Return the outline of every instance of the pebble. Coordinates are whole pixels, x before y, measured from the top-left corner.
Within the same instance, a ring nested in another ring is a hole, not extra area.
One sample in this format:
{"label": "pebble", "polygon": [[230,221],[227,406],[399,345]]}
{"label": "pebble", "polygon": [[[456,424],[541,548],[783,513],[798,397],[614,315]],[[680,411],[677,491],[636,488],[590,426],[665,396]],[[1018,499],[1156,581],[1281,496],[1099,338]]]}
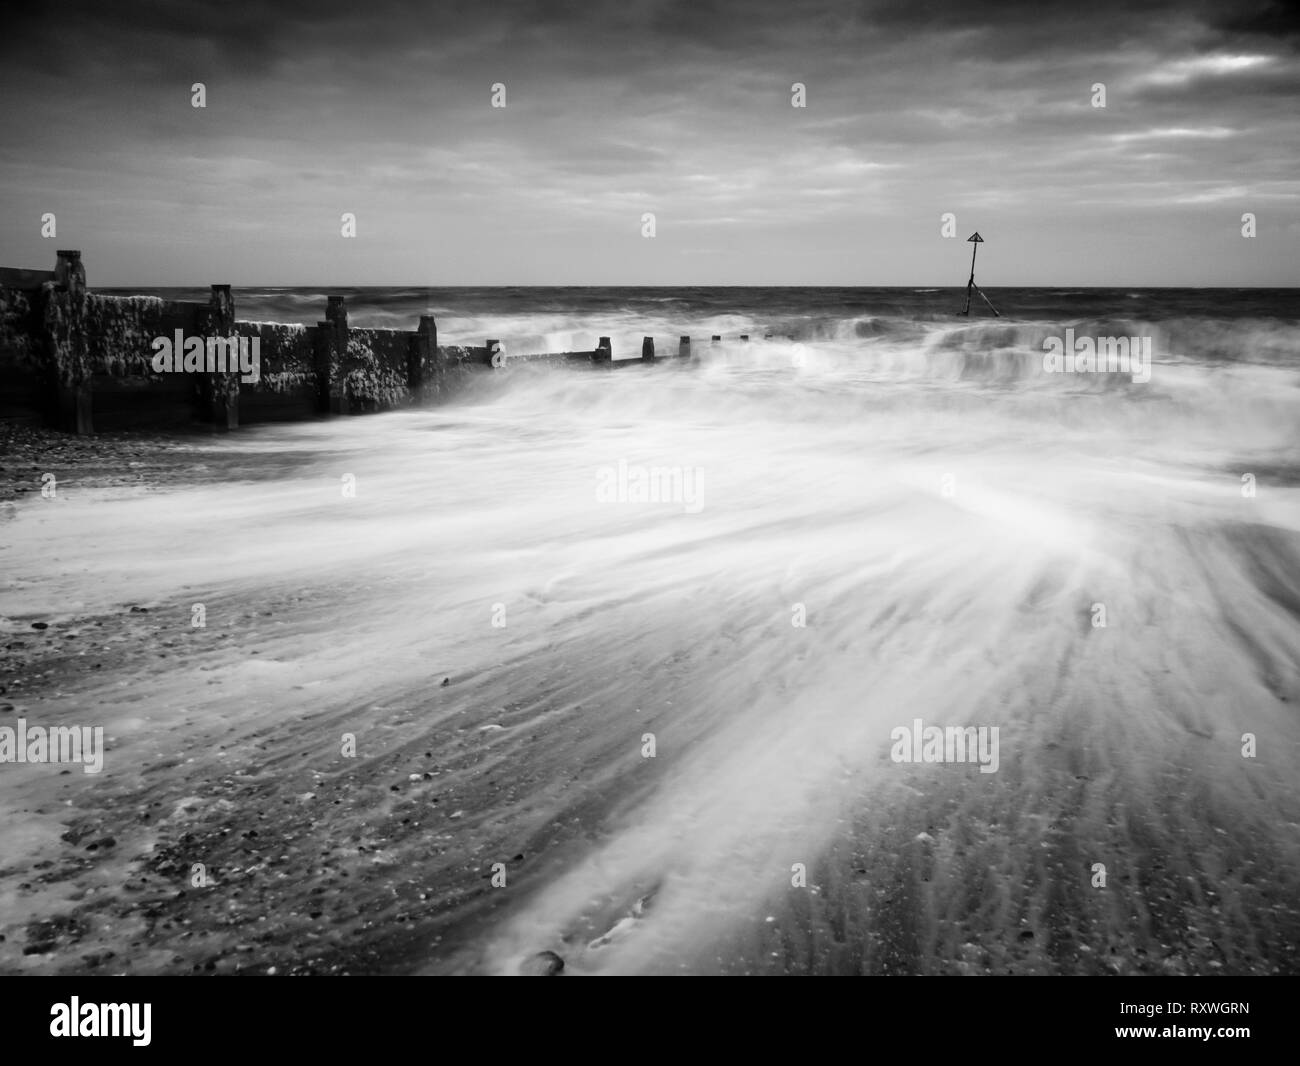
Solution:
{"label": "pebble", "polygon": [[550,951],[544,951],[536,954],[523,961],[520,966],[519,971],[521,975],[530,976],[551,976],[558,975],[564,968],[564,960],[557,953]]}

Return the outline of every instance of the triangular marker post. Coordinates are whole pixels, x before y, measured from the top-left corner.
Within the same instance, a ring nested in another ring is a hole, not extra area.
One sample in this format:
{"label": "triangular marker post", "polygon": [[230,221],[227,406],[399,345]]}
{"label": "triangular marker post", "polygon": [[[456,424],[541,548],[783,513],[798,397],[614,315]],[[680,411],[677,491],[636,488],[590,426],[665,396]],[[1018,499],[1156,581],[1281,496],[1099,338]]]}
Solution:
{"label": "triangular marker post", "polygon": [[961,314],[968,315],[970,306],[972,290],[979,293],[981,297],[988,305],[996,317],[1000,317],[999,313],[975,283],[975,260],[979,243],[984,243],[984,239],[976,232],[966,240],[973,244],[971,271],[968,283],[965,307]]}

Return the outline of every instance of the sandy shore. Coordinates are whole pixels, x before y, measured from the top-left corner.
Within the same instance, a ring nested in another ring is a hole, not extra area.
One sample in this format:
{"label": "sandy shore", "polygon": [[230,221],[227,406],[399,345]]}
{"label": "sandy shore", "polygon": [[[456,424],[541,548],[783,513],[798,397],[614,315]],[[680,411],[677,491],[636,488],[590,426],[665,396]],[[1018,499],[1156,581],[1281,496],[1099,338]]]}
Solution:
{"label": "sandy shore", "polygon": [[[480,773],[486,737],[477,721],[458,721],[477,702],[457,688],[462,679],[438,675],[429,682],[449,724],[428,735],[416,725],[381,758],[361,759],[341,774],[336,753],[312,752],[321,722],[303,734],[313,686],[300,686],[276,713],[241,722],[239,716],[189,717],[145,738],[132,720],[106,738],[117,772],[98,777],[73,769],[10,765],[0,768],[0,817],[5,825],[5,856],[0,865],[0,973],[351,973],[408,971],[452,929],[464,938],[503,901],[491,892],[481,855],[507,855],[516,864],[515,884],[528,884],[543,852],[553,860],[569,840],[584,836],[583,818],[537,826],[525,837],[491,830],[493,803],[531,787],[527,767],[510,774],[511,785]],[[140,600],[110,613],[36,612],[0,618],[0,723],[67,724],[113,689],[148,692],[174,685],[176,671],[220,671],[238,631],[246,641],[330,596],[316,588],[291,597],[246,597],[206,605],[227,620],[227,632],[192,628],[190,603]],[[250,467],[231,465],[219,438],[124,434],[77,438],[42,430],[0,426],[3,518],[19,508],[58,504],[41,498],[41,473],[55,471],[57,500],[90,489],[142,495],[222,479],[270,476],[293,467],[292,455]],[[408,694],[384,729],[399,730],[424,710],[424,697]],[[277,659],[273,636],[248,654]],[[191,885],[195,863],[203,863],[206,889]]]}
{"label": "sandy shore", "polygon": [[200,478],[204,464],[218,454],[219,445],[213,435],[186,437],[149,433],[119,433],[80,437],[46,429],[0,421],[0,501],[9,502],[40,497],[48,481],[43,475],[53,474],[56,497],[61,483],[65,493],[80,487],[113,487],[151,490]]}
{"label": "sandy shore", "polygon": [[[0,868],[0,973],[468,973],[493,967],[483,946],[536,896],[576,869],[673,784],[669,760],[644,761],[627,741],[629,726],[600,711],[630,687],[645,697],[630,728],[656,730],[687,746],[710,743],[721,727],[704,713],[685,719],[670,705],[685,692],[644,648],[544,638],[469,655],[434,642],[401,671],[343,662],[334,676],[300,649],[321,645],[324,661],[347,653],[326,648],[355,594],[338,572],[254,587],[213,569],[165,598],[147,593],[109,609],[35,608],[1,618],[0,722],[78,723],[92,706],[105,726],[113,771],[98,776],[51,766],[0,766],[0,813],[6,841]],[[1136,738],[1084,704],[1003,720],[1004,741],[1017,752],[996,775],[979,776],[971,766],[914,766],[845,764],[817,844],[771,855],[771,880],[735,908],[720,894],[718,935],[647,967],[698,973],[1052,974],[1263,974],[1300,972],[1300,907],[1295,860],[1294,792],[1276,763],[1242,767],[1232,744],[1210,744],[1204,730],[1172,730],[1131,757]],[[103,437],[87,440],[3,429],[4,524],[22,509],[60,505],[40,497],[40,473],[55,471],[62,500],[93,491],[128,500],[205,485],[252,482],[297,471],[300,454],[232,454],[219,438]],[[569,972],[618,972],[618,939],[656,916],[658,877],[591,888],[589,905],[555,940],[542,933],[531,946],[566,958]],[[405,610],[403,578],[381,573],[367,584],[368,600]],[[706,648],[668,657],[684,684],[714,668]],[[365,726],[361,756],[340,761],[338,737]],[[793,860],[807,864],[808,888],[785,884]],[[202,595],[211,625],[191,626],[191,600]],[[510,892],[492,886],[494,863],[509,866]],[[1109,869],[1107,892],[1090,883],[1097,861]]]}

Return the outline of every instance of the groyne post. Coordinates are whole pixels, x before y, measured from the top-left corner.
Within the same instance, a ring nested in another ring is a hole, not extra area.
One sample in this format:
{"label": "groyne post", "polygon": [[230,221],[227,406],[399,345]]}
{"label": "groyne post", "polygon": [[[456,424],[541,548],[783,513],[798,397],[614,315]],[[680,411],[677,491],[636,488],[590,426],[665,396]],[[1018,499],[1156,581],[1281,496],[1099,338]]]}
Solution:
{"label": "groyne post", "polygon": [[411,353],[408,365],[408,384],[413,402],[419,404],[429,395],[438,392],[441,384],[436,322],[433,315],[421,315],[417,329],[412,339]]}
{"label": "groyne post", "polygon": [[47,283],[44,316],[45,348],[53,383],[56,423],[61,430],[80,435],[93,435],[93,414],[91,373],[86,321],[88,298],[85,273],[80,250],[58,250],[53,282]]}
{"label": "groyne post", "polygon": [[642,361],[651,362],[655,361],[655,347],[653,337],[648,336],[643,338],[642,352],[641,357]]}
{"label": "groyne post", "polygon": [[600,337],[597,347],[592,353],[591,358],[593,363],[601,367],[608,368],[612,368],[612,347],[610,337]]}
{"label": "groyne post", "polygon": [[690,358],[691,354],[691,338],[687,335],[680,336],[678,354],[678,358]]}
{"label": "groyne post", "polygon": [[[202,386],[210,420],[219,428],[231,430],[239,427],[239,398],[240,376],[238,369],[238,344],[233,296],[230,284],[212,284],[210,293],[204,353],[218,349],[213,340],[227,341],[227,372],[213,370],[204,374]],[[232,360],[235,368],[230,370]]]}
{"label": "groyne post", "polygon": [[325,320],[318,323],[316,351],[316,367],[318,388],[323,410],[331,414],[348,414],[349,408],[343,365],[348,343],[348,318],[344,296],[328,296]]}
{"label": "groyne post", "polygon": [[57,258],[54,276],[56,286],[63,290],[85,292],[87,287],[85,270],[81,260],[81,250],[60,250],[56,252]]}

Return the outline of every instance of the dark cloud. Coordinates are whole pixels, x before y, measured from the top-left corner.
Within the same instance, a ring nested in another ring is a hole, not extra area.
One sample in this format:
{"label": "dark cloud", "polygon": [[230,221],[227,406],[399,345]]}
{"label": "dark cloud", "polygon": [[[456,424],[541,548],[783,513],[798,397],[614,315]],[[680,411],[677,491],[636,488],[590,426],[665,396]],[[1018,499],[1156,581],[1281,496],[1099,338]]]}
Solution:
{"label": "dark cloud", "polygon": [[1293,46],[1300,46],[1300,7],[1292,0],[1265,0],[1254,3],[1234,4],[1231,12],[1223,14],[1213,23],[1225,33],[1287,42]]}
{"label": "dark cloud", "polygon": [[[384,234],[399,281],[420,259],[412,234],[436,233],[468,269],[490,242],[466,233],[491,230],[513,264],[537,263],[539,281],[557,264],[577,263],[567,280],[589,281],[590,244],[636,233],[643,210],[660,212],[658,261],[671,268],[674,234],[708,232],[719,280],[743,281],[750,266],[798,244],[804,262],[852,258],[838,243],[868,231],[904,263],[915,254],[916,226],[930,239],[941,211],[978,212],[987,222],[1091,231],[1128,206],[1149,229],[1175,202],[1231,213],[1238,199],[1300,218],[1300,155],[1294,115],[1300,84],[1292,6],[1249,0],[1230,6],[1198,0],[998,0],[942,4],[926,0],[701,0],[554,2],[276,0],[229,7],[195,0],[70,1],[12,9],[0,40],[0,87],[11,110],[0,152],[0,243],[39,255],[28,220],[49,201],[86,224],[85,244],[111,232],[116,253],[145,263],[183,215],[211,242],[267,239],[254,258],[280,279],[334,254],[330,222],[343,209],[359,211],[367,234]],[[209,108],[201,113],[188,106],[191,81],[209,85]],[[488,107],[489,87],[507,84],[509,108]],[[806,84],[809,107],[790,108],[790,85]],[[1091,85],[1108,86],[1107,109],[1090,107]]]}

